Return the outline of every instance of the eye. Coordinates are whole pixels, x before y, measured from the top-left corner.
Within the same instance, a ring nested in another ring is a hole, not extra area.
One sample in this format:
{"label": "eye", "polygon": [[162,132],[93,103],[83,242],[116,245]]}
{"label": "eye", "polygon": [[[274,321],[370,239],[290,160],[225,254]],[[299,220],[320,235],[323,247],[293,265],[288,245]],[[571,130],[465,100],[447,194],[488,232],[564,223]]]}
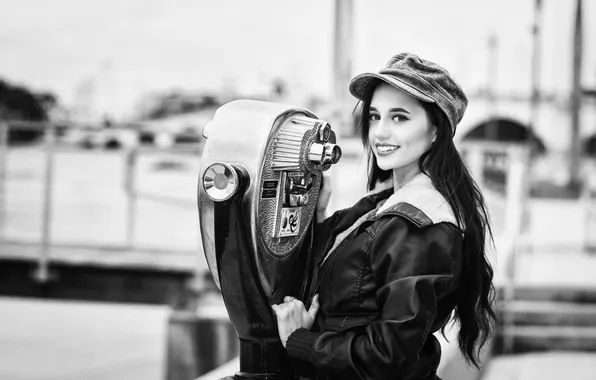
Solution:
{"label": "eye", "polygon": [[394,121],[398,121],[401,122],[409,120],[409,118],[404,115],[400,114],[398,114],[392,117],[393,122]]}
{"label": "eye", "polygon": [[380,118],[378,114],[369,114],[369,121],[376,121],[380,120]]}

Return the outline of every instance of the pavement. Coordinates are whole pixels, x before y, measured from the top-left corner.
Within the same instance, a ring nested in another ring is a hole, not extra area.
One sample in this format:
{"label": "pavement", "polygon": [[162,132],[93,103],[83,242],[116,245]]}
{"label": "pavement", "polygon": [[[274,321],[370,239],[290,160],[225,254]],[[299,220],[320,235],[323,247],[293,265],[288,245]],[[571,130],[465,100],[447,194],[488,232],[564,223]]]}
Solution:
{"label": "pavement", "polygon": [[131,379],[164,380],[166,355],[166,339],[170,309],[164,306],[153,306],[47,300],[0,297],[0,375],[0,379],[13,380],[127,380]]}
{"label": "pavement", "polygon": [[576,352],[549,352],[545,353],[534,353],[511,356],[502,356],[492,359],[486,368],[483,374],[482,380],[559,380],[563,379],[584,380],[592,380],[596,379],[596,354],[592,353]]}

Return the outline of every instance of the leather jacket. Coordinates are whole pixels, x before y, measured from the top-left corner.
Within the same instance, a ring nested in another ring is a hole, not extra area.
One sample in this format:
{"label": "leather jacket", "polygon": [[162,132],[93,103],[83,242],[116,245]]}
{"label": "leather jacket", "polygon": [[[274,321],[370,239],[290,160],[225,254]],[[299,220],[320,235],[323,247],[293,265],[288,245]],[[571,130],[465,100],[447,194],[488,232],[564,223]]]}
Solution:
{"label": "leather jacket", "polygon": [[458,279],[461,268],[462,233],[448,204],[423,173],[410,188],[393,193],[393,187],[366,196],[350,208],[338,211],[315,228],[315,270],[310,295],[319,294],[320,307],[312,330],[298,329],[288,337],[286,348],[304,377],[323,379],[435,379],[442,349],[433,334],[448,322],[454,308]]}

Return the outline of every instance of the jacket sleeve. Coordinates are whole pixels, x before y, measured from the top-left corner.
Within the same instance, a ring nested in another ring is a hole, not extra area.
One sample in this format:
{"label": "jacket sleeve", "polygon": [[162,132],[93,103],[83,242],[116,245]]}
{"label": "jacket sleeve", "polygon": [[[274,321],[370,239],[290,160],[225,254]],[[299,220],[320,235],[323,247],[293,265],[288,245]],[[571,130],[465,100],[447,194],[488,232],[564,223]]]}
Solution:
{"label": "jacket sleeve", "polygon": [[364,327],[318,333],[303,329],[296,330],[288,339],[286,349],[291,357],[309,361],[321,371],[332,373],[342,379],[401,379],[417,361],[419,353],[430,331],[437,313],[437,301],[448,293],[454,278],[454,263],[452,257],[454,242],[454,233],[445,225],[436,225],[425,228],[418,228],[396,216],[372,240],[368,251],[373,278],[376,283],[376,302],[379,308],[378,317]]}

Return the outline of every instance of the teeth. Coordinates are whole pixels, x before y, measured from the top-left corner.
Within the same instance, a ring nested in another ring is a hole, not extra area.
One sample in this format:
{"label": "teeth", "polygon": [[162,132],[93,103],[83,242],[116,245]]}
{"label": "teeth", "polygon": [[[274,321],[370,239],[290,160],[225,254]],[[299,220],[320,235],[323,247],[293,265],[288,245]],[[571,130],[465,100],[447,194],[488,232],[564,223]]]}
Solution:
{"label": "teeth", "polygon": [[387,152],[392,151],[398,149],[398,146],[390,145],[377,145],[377,150],[380,152]]}

